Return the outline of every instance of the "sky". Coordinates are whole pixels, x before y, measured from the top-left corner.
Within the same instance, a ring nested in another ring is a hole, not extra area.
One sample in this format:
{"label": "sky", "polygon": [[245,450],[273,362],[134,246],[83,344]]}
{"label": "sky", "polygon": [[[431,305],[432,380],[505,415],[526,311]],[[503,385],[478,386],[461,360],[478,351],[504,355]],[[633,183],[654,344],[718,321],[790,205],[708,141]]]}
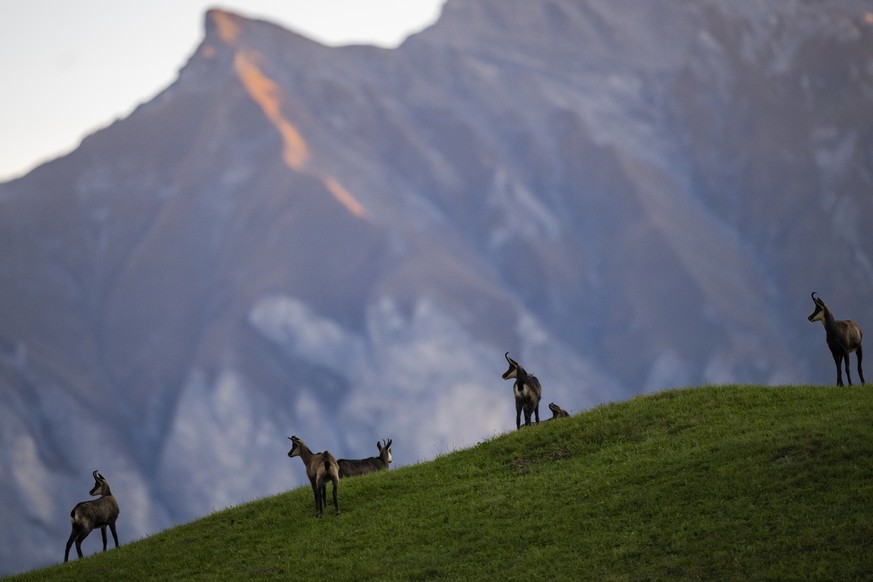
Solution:
{"label": "sky", "polygon": [[203,38],[204,14],[208,8],[218,7],[252,17],[269,20],[326,45],[369,44],[390,48],[399,45],[408,35],[426,28],[437,19],[445,0],[155,0],[140,2],[111,0],[0,0],[0,182],[21,176],[39,164],[74,150],[84,137],[126,115],[169,85]]}

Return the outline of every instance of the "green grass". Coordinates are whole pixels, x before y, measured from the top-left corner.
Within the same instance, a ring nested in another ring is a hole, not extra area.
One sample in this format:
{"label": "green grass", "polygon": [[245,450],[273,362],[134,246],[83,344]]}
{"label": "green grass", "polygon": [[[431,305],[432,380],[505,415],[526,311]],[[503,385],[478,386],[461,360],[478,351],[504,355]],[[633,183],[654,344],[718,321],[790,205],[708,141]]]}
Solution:
{"label": "green grass", "polygon": [[[308,486],[232,508],[107,552],[23,575],[19,579],[60,580],[229,580],[233,579],[418,580],[520,580],[553,578],[603,580],[676,579],[790,579],[837,580],[871,578],[873,566],[873,388],[723,386],[663,392],[603,406],[575,416],[510,433],[424,463],[342,482],[340,493],[341,516],[314,517],[312,494]],[[84,544],[90,553],[100,546],[98,533]]]}

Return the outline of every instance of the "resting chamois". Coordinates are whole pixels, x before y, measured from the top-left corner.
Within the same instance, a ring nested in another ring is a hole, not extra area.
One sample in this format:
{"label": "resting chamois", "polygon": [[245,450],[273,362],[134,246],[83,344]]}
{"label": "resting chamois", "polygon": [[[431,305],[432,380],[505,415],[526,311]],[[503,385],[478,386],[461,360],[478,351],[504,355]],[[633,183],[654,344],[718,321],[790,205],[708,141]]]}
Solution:
{"label": "resting chamois", "polygon": [[536,424],[540,423],[539,410],[539,404],[542,393],[540,382],[536,377],[527,373],[517,362],[510,358],[507,351],[505,357],[509,364],[508,370],[502,375],[503,379],[516,378],[513,389],[515,398],[516,410],[516,419],[517,429],[521,428],[521,412],[524,411],[526,427],[531,425],[531,415],[535,414]]}
{"label": "resting chamois", "polygon": [[119,514],[119,508],[107,481],[96,469],[92,474],[95,480],[95,486],[89,491],[89,495],[95,496],[100,495],[99,499],[80,502],[75,506],[71,512],[72,531],[66,544],[64,562],[67,562],[72,544],[75,542],[77,554],[80,559],[84,556],[81,547],[83,540],[96,528],[100,528],[102,536],[103,552],[107,550],[107,540],[106,527],[110,527],[116,549],[119,545],[116,529],[116,521]]}
{"label": "resting chamois", "polygon": [[826,331],[826,341],[834,359],[837,372],[837,386],[843,386],[841,367],[841,362],[845,360],[845,369],[848,382],[852,386],[850,370],[849,354],[854,351],[857,355],[858,373],[862,384],[865,383],[862,368],[862,333],[860,327],[854,322],[850,320],[836,320],[826,304],[813,292],[811,296],[816,308],[808,317],[809,322],[821,321]]}
{"label": "resting chamois", "polygon": [[568,412],[555,403],[550,403],[548,406],[553,415],[551,420],[559,418],[568,417],[570,416]]}
{"label": "resting chamois", "polygon": [[338,503],[339,468],[336,460],[328,451],[313,453],[303,441],[295,436],[291,436],[292,447],[288,454],[289,459],[298,455],[303,462],[315,496],[316,517],[322,517],[324,508],[326,504],[326,481],[330,480],[333,484],[333,498],[336,514],[340,514]]}
{"label": "resting chamois", "polygon": [[340,478],[351,477],[388,469],[389,464],[393,461],[393,456],[391,451],[392,439],[387,439],[384,444],[377,441],[376,445],[380,453],[378,457],[371,457],[363,459],[338,459],[339,473]]}

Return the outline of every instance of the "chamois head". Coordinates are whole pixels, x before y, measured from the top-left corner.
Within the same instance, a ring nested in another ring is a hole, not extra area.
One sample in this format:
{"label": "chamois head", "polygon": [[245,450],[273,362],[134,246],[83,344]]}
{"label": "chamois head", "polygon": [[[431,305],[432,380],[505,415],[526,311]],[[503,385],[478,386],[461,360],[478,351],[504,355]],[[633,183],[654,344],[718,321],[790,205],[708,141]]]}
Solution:
{"label": "chamois head", "polygon": [[506,372],[503,373],[502,378],[505,379],[515,378],[518,376],[518,372],[519,366],[517,362],[508,356],[508,352],[505,353],[505,358],[509,364],[509,367]]}
{"label": "chamois head", "polygon": [[109,495],[110,491],[108,483],[104,477],[100,474],[98,470],[92,471],[92,475],[95,480],[95,484],[93,488],[89,491],[89,495],[94,496],[102,496]]}
{"label": "chamois head", "polygon": [[292,441],[292,447],[288,453],[288,457],[292,458],[296,456],[300,456],[301,452],[301,445],[305,445],[297,436],[291,436],[287,438]]}
{"label": "chamois head", "polygon": [[391,451],[392,439],[387,439],[387,441],[377,442],[377,447],[380,453],[380,457],[384,459],[386,463],[390,464],[393,460],[393,456]]}
{"label": "chamois head", "polygon": [[812,291],[811,296],[815,306],[814,311],[808,316],[808,320],[811,322],[824,320],[824,313],[827,308],[824,302],[820,298],[816,297],[817,293]]}

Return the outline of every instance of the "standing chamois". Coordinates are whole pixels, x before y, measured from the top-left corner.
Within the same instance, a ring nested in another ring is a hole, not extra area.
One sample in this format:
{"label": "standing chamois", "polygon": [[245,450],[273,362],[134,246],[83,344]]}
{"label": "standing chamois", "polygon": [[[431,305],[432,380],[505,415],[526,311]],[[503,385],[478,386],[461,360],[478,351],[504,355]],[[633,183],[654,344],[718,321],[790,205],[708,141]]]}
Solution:
{"label": "standing chamois", "polygon": [[96,469],[92,474],[95,480],[95,484],[88,494],[95,496],[101,496],[97,499],[78,503],[71,512],[72,531],[66,544],[64,562],[67,562],[72,544],[75,540],[76,549],[79,559],[83,557],[81,546],[82,541],[96,528],[100,528],[103,542],[103,551],[107,550],[107,540],[106,527],[110,527],[116,549],[119,545],[116,529],[116,521],[119,514],[119,508],[115,499],[110,490],[109,484]]}
{"label": "standing chamois", "polygon": [[837,372],[837,386],[843,386],[841,367],[841,361],[845,360],[845,369],[848,382],[852,386],[850,370],[849,354],[854,351],[857,355],[858,373],[860,377],[861,384],[865,384],[862,368],[862,331],[856,323],[850,320],[836,320],[826,304],[812,292],[811,296],[816,308],[808,317],[809,322],[821,321],[826,331],[826,341],[834,359]]}
{"label": "standing chamois", "polygon": [[516,419],[517,429],[521,427],[521,412],[524,411],[525,425],[530,427],[532,412],[535,416],[536,424],[540,423],[539,410],[539,404],[542,393],[540,382],[536,377],[527,373],[517,362],[510,358],[507,351],[505,357],[509,364],[508,370],[502,375],[503,379],[516,378],[513,389],[516,407]]}
{"label": "standing chamois", "polygon": [[330,480],[333,485],[333,498],[336,514],[340,514],[338,503],[339,468],[336,459],[327,451],[319,453],[313,453],[303,441],[295,436],[291,436],[292,447],[288,454],[289,459],[298,455],[304,463],[315,497],[316,517],[322,517],[324,508],[326,504],[326,481]]}
{"label": "standing chamois", "polygon": [[392,439],[387,439],[384,444],[377,441],[376,446],[380,453],[378,457],[371,457],[363,459],[338,459],[339,473],[340,478],[351,477],[388,469],[389,464],[393,461],[393,456],[391,451]]}

